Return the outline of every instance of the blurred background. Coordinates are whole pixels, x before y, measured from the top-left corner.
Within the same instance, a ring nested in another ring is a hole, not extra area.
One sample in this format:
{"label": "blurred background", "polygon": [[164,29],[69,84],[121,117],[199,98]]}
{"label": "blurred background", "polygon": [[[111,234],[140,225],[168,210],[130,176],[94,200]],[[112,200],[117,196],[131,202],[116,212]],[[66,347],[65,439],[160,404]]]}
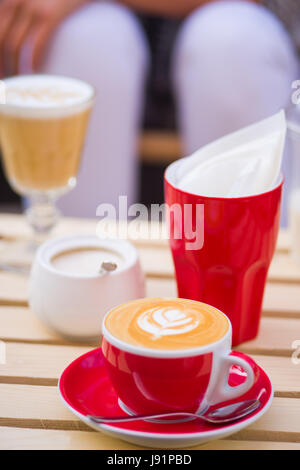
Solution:
{"label": "blurred background", "polygon": [[[43,45],[42,56],[35,68],[26,55],[22,58],[21,50],[26,42],[25,32],[19,49],[20,57],[19,74],[31,72],[65,74],[86,80],[94,85],[99,93],[85,149],[77,188],[61,200],[61,208],[66,215],[94,216],[97,202],[115,202],[117,194],[128,194],[129,202],[141,202],[147,204],[163,202],[163,173],[169,163],[219,137],[272,114],[291,105],[292,83],[299,78],[300,30],[300,0],[248,1],[244,0],[228,1],[165,0],[161,1],[131,0],[123,2],[73,2],[75,7],[64,13]],[[18,212],[22,210],[21,198],[9,187],[1,166],[0,179],[0,212]],[[1,16],[0,55],[16,24],[11,22],[5,30],[5,16]],[[108,139],[104,144],[101,140],[101,131],[115,140],[122,135],[128,119],[128,135],[113,149]],[[90,200],[86,183],[94,174],[96,193]],[[19,25],[26,10],[31,0],[19,0]],[[2,77],[13,75],[16,71],[3,68]],[[286,156],[285,173],[291,172],[290,164]],[[3,0],[0,5],[10,7],[10,0]],[[45,0],[40,0],[39,4],[50,3]]]}

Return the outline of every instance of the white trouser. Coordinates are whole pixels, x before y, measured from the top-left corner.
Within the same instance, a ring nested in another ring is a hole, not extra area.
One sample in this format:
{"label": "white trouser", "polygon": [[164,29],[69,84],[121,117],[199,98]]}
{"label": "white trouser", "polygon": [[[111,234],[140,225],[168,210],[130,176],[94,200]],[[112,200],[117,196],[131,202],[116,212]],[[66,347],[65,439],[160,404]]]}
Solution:
{"label": "white trouser", "polygon": [[[277,19],[266,8],[247,2],[226,1],[213,3],[195,10],[184,22],[175,46],[173,58],[174,89],[178,107],[178,121],[186,153],[190,153],[201,146],[227,133],[270,115],[288,104],[291,93],[291,82],[296,79],[298,62],[289,37]],[[143,101],[142,95],[148,60],[148,50],[145,39],[137,20],[125,7],[114,3],[99,2],[87,6],[76,12],[63,23],[53,37],[41,71],[75,76],[90,82],[97,88],[98,94],[90,125],[77,187],[60,201],[60,206],[66,215],[95,216],[97,206],[102,202],[117,204],[118,195],[127,195],[129,203],[135,201],[138,187],[136,147]]]}
{"label": "white trouser", "polygon": [[60,26],[53,38],[40,71],[45,73],[69,75],[85,80],[93,85],[97,91],[97,95],[89,126],[76,188],[60,199],[58,205],[64,214],[74,216],[95,217],[97,206],[102,203],[110,203],[117,207],[119,194],[128,196],[128,204],[136,203],[138,195],[137,149],[144,90],[144,80],[148,63],[148,46],[138,21],[128,9],[118,4],[102,2],[95,2],[75,12]]}
{"label": "white trouser", "polygon": [[[231,1],[225,1],[210,4],[196,10],[184,23],[177,40],[174,55],[174,86],[177,98],[178,120],[182,135],[184,149],[187,154],[215,139],[270,115],[291,104],[292,81],[299,78],[299,63],[289,36],[277,18],[267,9],[254,3]],[[286,208],[291,169],[287,157],[282,164],[285,177],[282,224],[286,223]]]}

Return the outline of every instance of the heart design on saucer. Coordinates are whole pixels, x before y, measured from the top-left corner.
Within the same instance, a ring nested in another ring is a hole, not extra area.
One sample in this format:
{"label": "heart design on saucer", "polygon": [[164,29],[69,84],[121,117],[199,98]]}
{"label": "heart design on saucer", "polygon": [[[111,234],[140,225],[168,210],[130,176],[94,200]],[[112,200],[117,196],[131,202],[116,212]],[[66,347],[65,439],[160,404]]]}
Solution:
{"label": "heart design on saucer", "polygon": [[[239,431],[254,422],[266,412],[270,405],[273,397],[273,389],[269,378],[262,368],[246,355],[242,353],[233,351],[234,356],[246,359],[252,368],[255,379],[251,389],[239,398],[226,402],[226,404],[234,403],[242,400],[259,399],[262,406],[246,417],[232,424],[214,425],[205,423],[200,420],[172,423],[160,423],[145,421],[122,423],[92,425],[94,429],[140,446],[155,448],[178,448],[195,446],[215,439],[219,439]],[[58,387],[60,395],[65,405],[80,419],[90,426],[87,415],[118,416],[126,416],[125,411],[120,407],[118,397],[108,377],[104,363],[104,359],[101,348],[97,348],[81,356],[75,360],[65,369],[60,378]],[[228,384],[234,387],[245,381],[245,373],[240,366],[236,365],[231,368]],[[218,408],[222,404],[215,404],[211,409]]]}

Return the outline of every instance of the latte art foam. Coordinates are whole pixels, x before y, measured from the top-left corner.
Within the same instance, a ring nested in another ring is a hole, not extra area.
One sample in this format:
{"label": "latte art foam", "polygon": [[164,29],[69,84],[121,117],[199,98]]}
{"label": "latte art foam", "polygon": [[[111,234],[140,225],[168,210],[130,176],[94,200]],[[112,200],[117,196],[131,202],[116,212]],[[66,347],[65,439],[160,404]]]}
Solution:
{"label": "latte art foam", "polygon": [[189,332],[197,328],[200,322],[200,318],[197,318],[197,312],[191,310],[184,312],[177,309],[170,309],[166,307],[161,307],[148,310],[140,315],[137,319],[138,326],[147,333],[152,334],[154,338],[153,339],[168,335],[177,335]]}
{"label": "latte art foam", "polygon": [[229,327],[228,319],[220,311],[209,305],[191,300],[181,299],[166,299],[162,298],[152,299],[145,298],[133,301],[114,308],[107,316],[105,320],[105,326],[110,333],[120,340],[135,346],[163,350],[190,349],[210,344],[219,340],[225,335]]}

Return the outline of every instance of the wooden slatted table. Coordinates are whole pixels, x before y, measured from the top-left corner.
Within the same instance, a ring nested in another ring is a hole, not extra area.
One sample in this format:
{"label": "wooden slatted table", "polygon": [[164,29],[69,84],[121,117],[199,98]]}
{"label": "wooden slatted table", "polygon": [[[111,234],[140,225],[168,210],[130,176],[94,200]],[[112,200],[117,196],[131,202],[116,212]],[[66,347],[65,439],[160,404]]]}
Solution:
{"label": "wooden slatted table", "polygon": [[[0,271],[0,345],[5,347],[6,360],[0,366],[0,449],[138,449],[134,446],[92,430],[75,417],[61,402],[57,389],[58,378],[66,366],[74,359],[97,345],[69,343],[46,329],[27,307],[27,289],[28,279],[26,275]],[[243,344],[238,349],[251,355],[268,373],[274,385],[275,397],[270,409],[255,423],[226,439],[212,442],[192,449],[300,449],[300,364],[292,360],[292,354],[300,359],[295,350],[297,339],[300,344],[300,268],[289,260],[289,242],[288,233],[280,232],[277,251],[270,269],[259,336],[255,340]],[[148,240],[147,226],[141,226],[139,239],[132,241],[138,248],[142,265],[147,277],[147,296],[176,296],[176,289],[171,258],[167,240]],[[13,262],[22,265],[31,261],[20,257],[20,246],[30,238],[30,232],[22,216],[0,214],[0,262]],[[52,236],[70,233],[95,233],[98,221],[65,219],[58,225]]]}

